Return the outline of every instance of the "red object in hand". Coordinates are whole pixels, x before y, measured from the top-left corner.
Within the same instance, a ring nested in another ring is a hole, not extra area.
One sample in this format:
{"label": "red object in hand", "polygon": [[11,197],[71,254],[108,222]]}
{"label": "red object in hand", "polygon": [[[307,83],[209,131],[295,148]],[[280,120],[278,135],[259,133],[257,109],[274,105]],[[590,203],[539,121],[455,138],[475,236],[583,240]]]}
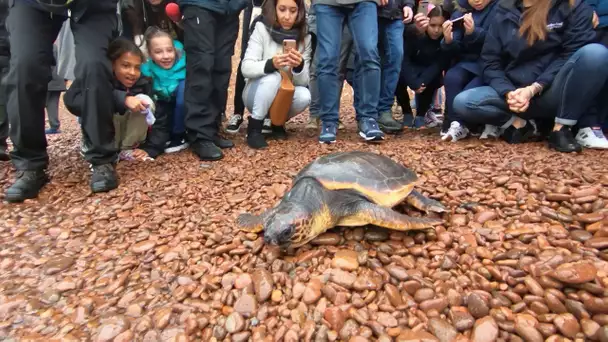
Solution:
{"label": "red object in hand", "polygon": [[176,23],[181,21],[182,17],[181,12],[179,6],[175,3],[168,3],[165,8],[165,11],[167,15],[172,21],[176,22]]}

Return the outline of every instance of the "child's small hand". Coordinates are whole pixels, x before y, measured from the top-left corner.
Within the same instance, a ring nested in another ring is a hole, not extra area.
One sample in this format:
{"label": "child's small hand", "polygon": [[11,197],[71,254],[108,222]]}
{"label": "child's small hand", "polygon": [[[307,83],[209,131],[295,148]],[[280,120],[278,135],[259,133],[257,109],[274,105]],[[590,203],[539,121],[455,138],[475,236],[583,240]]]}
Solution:
{"label": "child's small hand", "polygon": [[475,25],[474,20],[471,13],[469,13],[464,16],[463,21],[464,21],[465,35],[469,35],[473,33],[475,28]]}
{"label": "child's small hand", "polygon": [[421,84],[420,88],[416,89],[415,92],[415,93],[419,94],[425,91],[426,90],[426,86],[423,84]]}
{"label": "child's small hand", "polygon": [[443,30],[444,40],[446,44],[451,44],[453,41],[453,25],[452,21],[448,20],[443,23],[442,28]]}
{"label": "child's small hand", "polygon": [[134,96],[127,96],[125,100],[125,106],[130,110],[134,112],[140,112],[145,111],[148,106],[149,105],[140,99]]}
{"label": "child's small hand", "polygon": [[415,25],[419,32],[424,33],[422,32],[426,32],[427,29],[429,24],[429,18],[425,15],[421,13],[419,13],[414,16]]}
{"label": "child's small hand", "polygon": [[413,18],[413,12],[412,8],[408,6],[404,6],[403,9],[403,17],[404,15],[403,23],[407,24],[411,22]]}
{"label": "child's small hand", "polygon": [[594,10],[592,20],[593,27],[595,30],[599,24],[599,18],[596,12]]}

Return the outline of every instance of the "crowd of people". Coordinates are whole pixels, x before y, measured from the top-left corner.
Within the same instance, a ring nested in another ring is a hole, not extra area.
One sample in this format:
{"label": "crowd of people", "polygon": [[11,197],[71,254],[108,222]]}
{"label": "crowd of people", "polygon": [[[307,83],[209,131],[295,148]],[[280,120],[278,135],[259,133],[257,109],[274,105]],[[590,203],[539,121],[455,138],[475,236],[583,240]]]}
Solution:
{"label": "crowd of people", "polygon": [[[602,129],[608,108],[608,0],[447,0],[439,3],[422,0],[315,0],[309,5],[303,0],[107,0],[0,0],[0,68],[3,77],[0,92],[0,160],[11,160],[17,171],[16,181],[6,190],[5,199],[16,203],[36,196],[49,179],[46,134],[60,133],[56,110],[61,91],[68,111],[77,117],[82,129],[81,153],[91,166],[91,191],[108,192],[120,184],[114,167],[119,160],[153,160],[164,153],[174,153],[189,148],[203,161],[220,160],[225,149],[235,146],[223,133],[236,134],[247,119],[246,144],[255,149],[267,148],[269,139],[288,139],[285,122],[309,109],[308,127],[318,129],[319,143],[334,143],[341,128],[340,99],[345,80],[353,89],[358,134],[366,142],[379,142],[405,128],[440,127],[440,140],[455,142],[467,137],[498,138],[512,144],[547,139],[549,147],[561,152],[579,152],[584,148],[608,148]],[[244,9],[243,40],[235,90],[233,114],[225,115],[234,50]],[[76,61],[72,76],[58,63],[71,56]],[[397,121],[393,108],[396,100],[404,116]],[[13,150],[6,152],[9,127]],[[49,117],[49,128],[45,130],[45,107]],[[66,35],[74,46],[66,48]],[[444,108],[436,102],[444,96]]]}

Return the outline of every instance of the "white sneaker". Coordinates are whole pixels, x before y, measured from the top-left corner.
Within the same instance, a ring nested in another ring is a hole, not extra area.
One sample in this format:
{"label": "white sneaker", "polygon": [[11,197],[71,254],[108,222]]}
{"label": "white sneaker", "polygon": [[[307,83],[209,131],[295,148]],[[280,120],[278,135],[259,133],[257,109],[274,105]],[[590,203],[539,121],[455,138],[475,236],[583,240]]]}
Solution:
{"label": "white sneaker", "polygon": [[496,126],[486,124],[484,130],[479,139],[486,139],[491,138],[495,139],[499,137],[500,135],[500,128]]}
{"label": "white sneaker", "polygon": [[584,147],[589,148],[608,149],[608,141],[604,135],[601,129],[592,129],[591,127],[587,127],[579,130],[575,138],[578,143]]}
{"label": "white sneaker", "polygon": [[271,122],[270,118],[265,118],[267,119],[264,119],[262,131],[263,134],[268,134],[272,132],[271,127]]}
{"label": "white sneaker", "polygon": [[450,126],[450,127],[446,133],[441,139],[446,142],[450,137],[452,142],[465,138],[468,135],[469,131],[467,128],[462,126],[459,122],[455,121],[453,121]]}

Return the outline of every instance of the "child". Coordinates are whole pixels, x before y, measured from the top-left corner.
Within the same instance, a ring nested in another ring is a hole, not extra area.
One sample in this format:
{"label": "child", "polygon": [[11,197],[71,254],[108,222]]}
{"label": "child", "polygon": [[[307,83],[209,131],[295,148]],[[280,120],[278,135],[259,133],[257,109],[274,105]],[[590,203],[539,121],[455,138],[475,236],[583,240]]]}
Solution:
{"label": "child", "polygon": [[184,95],[186,72],[186,56],[181,43],[177,40],[173,40],[170,34],[156,27],[150,27],[147,31],[145,37],[146,44],[150,58],[142,67],[142,74],[153,79],[153,96],[156,101],[157,110],[155,123],[143,148],[151,158],[155,158],[163,152],[168,153],[177,152],[187,148],[188,144],[185,139],[185,131],[184,122],[185,118],[184,103]]}
{"label": "child", "polygon": [[[469,132],[465,129],[461,130],[452,130],[453,133],[462,133],[455,136],[446,135],[451,123],[450,116],[452,111],[453,99],[462,91],[483,85],[482,72],[482,66],[480,62],[480,54],[485,40],[486,32],[494,17],[495,9],[499,1],[493,0],[458,0],[459,5],[469,13],[457,11],[452,15],[452,19],[445,22],[443,26],[444,38],[442,44],[446,50],[450,50],[457,59],[457,63],[448,70],[445,75],[446,105],[446,113],[442,130],[442,139],[446,140],[450,138],[456,140],[463,138]],[[498,127],[488,125],[481,138],[498,137]]]}
{"label": "child", "polygon": [[55,63],[52,68],[52,79],[48,84],[46,103],[46,108],[49,124],[50,127],[44,132],[47,134],[55,134],[60,133],[59,106],[60,97],[62,92],[66,91],[66,80],[58,75],[57,71],[58,57],[58,47],[56,43],[53,46],[53,50],[55,61]]}
{"label": "child", "polygon": [[[481,55],[484,66],[484,80],[489,86],[470,89],[458,94],[454,100],[454,121],[464,124],[489,124],[503,128],[501,138],[511,144],[527,142],[533,136],[535,129],[530,119],[550,119],[554,121],[553,130],[549,134],[549,147],[560,152],[580,152],[583,146],[593,148],[608,148],[608,141],[598,127],[599,121],[596,109],[606,107],[608,68],[602,67],[608,63],[608,49],[600,44],[593,44],[597,37],[592,24],[592,8],[576,0],[524,0],[516,3],[501,2],[497,8],[493,22],[488,31]],[[571,129],[576,124],[580,129],[575,137]]]}
{"label": "child", "polygon": [[409,96],[406,91],[408,86],[416,93],[417,114],[414,120],[414,126],[419,127],[424,126],[424,116],[431,107],[436,90],[442,87],[442,72],[446,69],[451,57],[441,46],[443,35],[442,25],[450,15],[443,10],[442,6],[429,5],[428,16],[419,13],[414,17],[415,23],[406,27],[404,35],[404,55],[397,92],[397,98],[403,109],[404,117],[403,126],[409,126],[413,123],[411,115],[407,115],[409,111]]}

